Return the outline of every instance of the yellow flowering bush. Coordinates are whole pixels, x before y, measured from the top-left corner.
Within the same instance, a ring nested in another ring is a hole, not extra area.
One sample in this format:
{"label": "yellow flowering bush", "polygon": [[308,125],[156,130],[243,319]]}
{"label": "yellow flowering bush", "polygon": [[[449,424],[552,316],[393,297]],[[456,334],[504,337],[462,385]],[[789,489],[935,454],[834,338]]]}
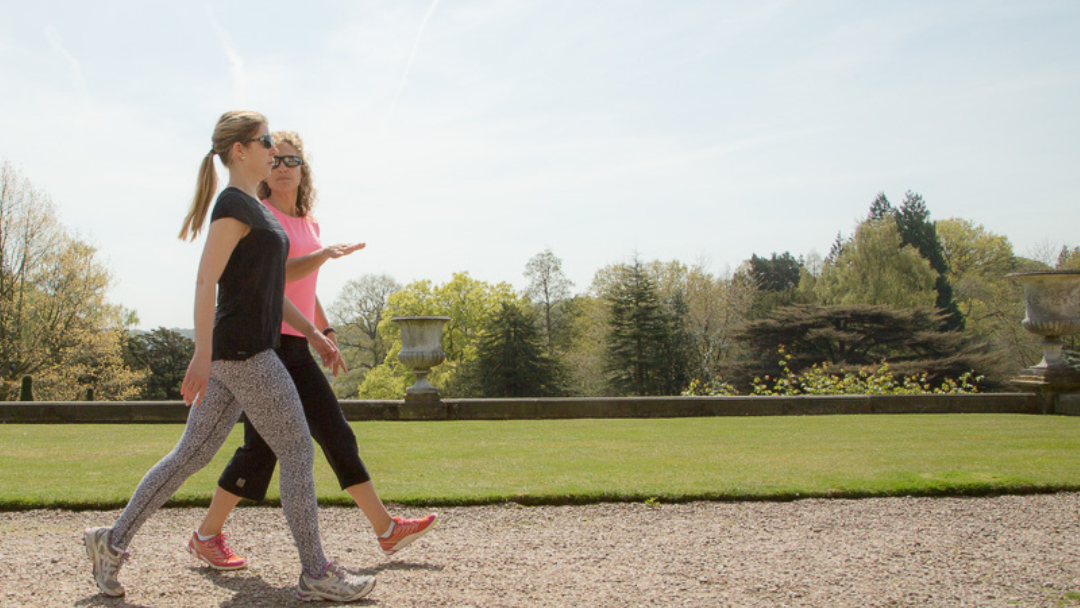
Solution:
{"label": "yellow flowering bush", "polygon": [[[788,363],[792,358],[781,346],[779,350],[781,374],[774,378],[767,376],[754,378],[750,395],[758,396],[886,394],[946,394],[977,393],[982,376],[969,371],[956,378],[946,378],[938,385],[931,384],[926,373],[917,375],[897,377],[884,360],[878,367],[865,367],[852,372],[832,371],[827,363],[816,364],[799,373],[792,372]],[[682,395],[687,396],[730,396],[739,394],[733,386],[718,377],[707,383],[694,380]]]}

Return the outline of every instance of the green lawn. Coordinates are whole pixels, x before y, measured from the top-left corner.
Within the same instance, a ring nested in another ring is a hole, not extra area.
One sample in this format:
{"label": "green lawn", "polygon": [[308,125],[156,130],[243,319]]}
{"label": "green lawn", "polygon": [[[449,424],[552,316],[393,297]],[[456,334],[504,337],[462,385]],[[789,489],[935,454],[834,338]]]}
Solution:
{"label": "green lawn", "polygon": [[[362,455],[385,501],[429,505],[474,504],[508,500],[531,504],[617,500],[770,499],[817,496],[925,495],[1080,490],[1080,418],[1014,415],[879,415],[871,416],[739,417],[636,420],[589,420],[354,423]],[[0,510],[44,506],[79,508],[122,506],[146,470],[169,450],[182,432],[181,425],[0,425]],[[220,471],[242,437],[239,426],[212,464],[189,480],[174,498],[173,504],[207,504]],[[348,500],[320,454],[316,458],[316,484],[322,502],[346,504]],[[276,481],[270,495],[277,498]]]}

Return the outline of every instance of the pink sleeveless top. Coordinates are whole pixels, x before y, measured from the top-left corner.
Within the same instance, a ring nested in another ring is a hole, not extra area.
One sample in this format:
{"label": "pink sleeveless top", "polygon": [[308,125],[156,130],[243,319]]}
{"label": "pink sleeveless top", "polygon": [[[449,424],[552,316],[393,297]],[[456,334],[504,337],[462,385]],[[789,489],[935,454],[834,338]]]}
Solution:
{"label": "pink sleeveless top", "polygon": [[[290,245],[288,255],[289,259],[304,256],[321,248],[319,225],[312,216],[300,217],[292,217],[278,210],[265,199],[263,203],[273,213],[289,237]],[[314,323],[316,307],[316,288],[318,269],[301,279],[286,283],[285,294],[306,318]],[[303,337],[301,333],[283,321],[280,333],[284,334]]]}

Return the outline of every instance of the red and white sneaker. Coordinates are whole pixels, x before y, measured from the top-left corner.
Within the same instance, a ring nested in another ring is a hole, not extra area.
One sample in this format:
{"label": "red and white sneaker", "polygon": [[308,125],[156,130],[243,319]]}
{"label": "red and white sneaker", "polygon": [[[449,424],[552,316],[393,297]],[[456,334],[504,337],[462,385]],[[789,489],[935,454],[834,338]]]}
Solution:
{"label": "red and white sneaker", "polygon": [[199,539],[197,533],[193,532],[188,544],[188,550],[193,556],[207,564],[212,568],[225,571],[237,570],[245,568],[248,560],[235,554],[226,541],[227,535],[223,533],[215,536],[204,542]]}
{"label": "red and white sneaker", "polygon": [[400,517],[393,517],[394,527],[388,538],[378,538],[383,554],[389,556],[401,550],[428,532],[435,523],[437,517],[434,513],[420,519],[404,519]]}

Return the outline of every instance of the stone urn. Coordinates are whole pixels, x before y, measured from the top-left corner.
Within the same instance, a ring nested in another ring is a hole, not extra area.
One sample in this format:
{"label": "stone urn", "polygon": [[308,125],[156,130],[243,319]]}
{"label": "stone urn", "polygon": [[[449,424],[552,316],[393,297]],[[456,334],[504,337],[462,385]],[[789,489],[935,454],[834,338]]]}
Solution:
{"label": "stone urn", "polygon": [[1070,366],[1062,356],[1063,343],[1061,337],[1080,331],[1080,271],[1045,271],[1008,274],[1007,277],[1017,280],[1023,287],[1026,316],[1022,322],[1024,328],[1042,338],[1043,359],[1035,366],[1022,370],[1014,382],[1021,384],[1056,384],[1073,385],[1080,384],[1080,372]]}
{"label": "stone urn", "polygon": [[396,317],[391,320],[399,325],[402,338],[402,349],[398,355],[399,360],[416,375],[416,382],[406,389],[406,400],[424,400],[439,401],[438,389],[426,379],[431,368],[443,362],[447,356],[441,347],[442,328],[451,318],[444,316],[414,316],[412,317]]}

